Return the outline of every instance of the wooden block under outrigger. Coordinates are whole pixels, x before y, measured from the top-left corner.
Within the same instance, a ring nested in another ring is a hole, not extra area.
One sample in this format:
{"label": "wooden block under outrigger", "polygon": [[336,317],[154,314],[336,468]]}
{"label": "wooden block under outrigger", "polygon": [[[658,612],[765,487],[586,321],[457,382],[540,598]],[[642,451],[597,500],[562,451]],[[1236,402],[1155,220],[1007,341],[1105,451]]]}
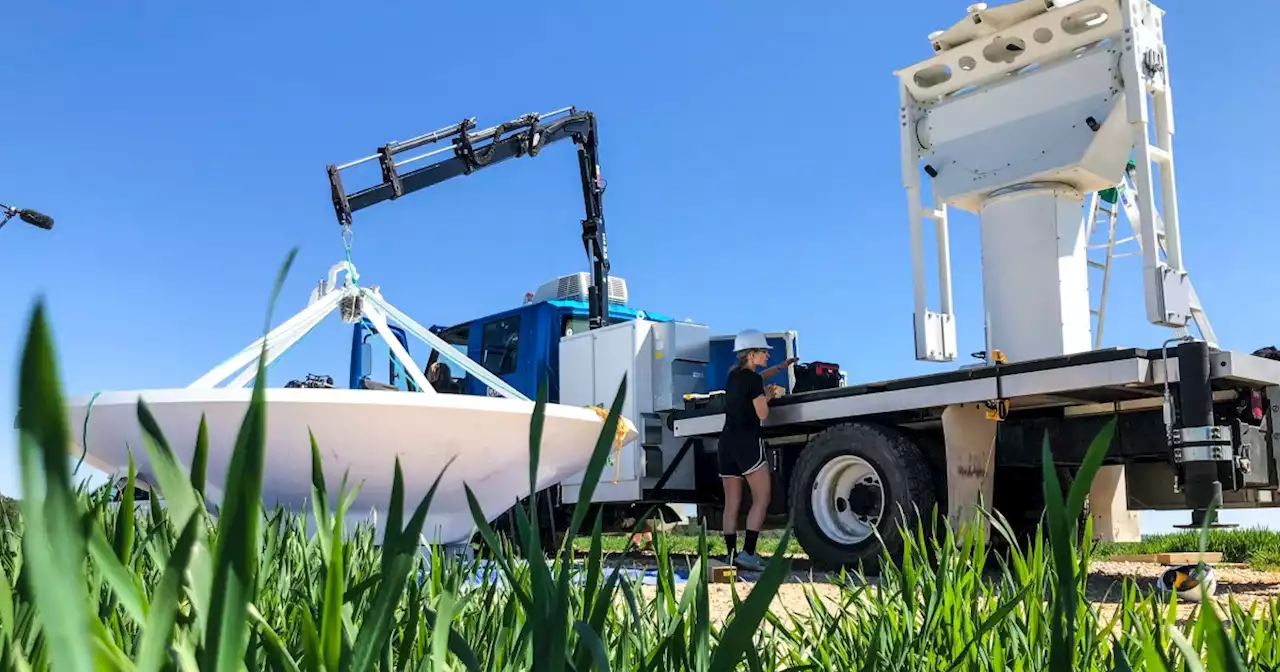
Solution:
{"label": "wooden block under outrigger", "polygon": [[708,579],[709,583],[732,583],[736,577],[736,567],[717,559],[708,559]]}
{"label": "wooden block under outrigger", "polygon": [[1205,552],[1202,558],[1199,552],[1171,552],[1169,553],[1162,553],[1135,555],[1118,555],[1105,558],[1106,561],[1119,562],[1128,562],[1151,563],[1165,565],[1186,565],[1195,564],[1203,560],[1207,565],[1221,562],[1223,555],[1219,552]]}

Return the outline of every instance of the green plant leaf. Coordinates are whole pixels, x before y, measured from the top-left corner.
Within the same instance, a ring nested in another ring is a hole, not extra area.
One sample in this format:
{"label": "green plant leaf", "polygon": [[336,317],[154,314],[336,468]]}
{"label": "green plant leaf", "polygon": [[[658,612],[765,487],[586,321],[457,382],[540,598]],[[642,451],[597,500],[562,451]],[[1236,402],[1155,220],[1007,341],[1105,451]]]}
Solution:
{"label": "green plant leaf", "polygon": [[300,603],[294,610],[294,621],[301,624],[301,642],[303,653],[303,659],[308,670],[318,670],[323,669],[324,661],[319,637],[310,610]]}
{"label": "green plant leaf", "polygon": [[120,506],[117,513],[116,532],[114,539],[114,549],[116,556],[121,563],[128,563],[132,554],[132,548],[134,540],[134,526],[136,517],[135,500],[136,467],[131,450],[127,450],[128,466],[126,484],[121,496]]}
{"label": "green plant leaf", "polygon": [[[321,532],[330,528],[330,518],[328,506],[328,493],[322,466],[322,462],[317,442],[313,432],[308,428],[310,446],[312,483],[311,489],[312,505],[317,531]],[[321,559],[328,563],[331,551],[331,539],[324,534],[318,534],[316,538],[320,542]],[[398,520],[388,522],[394,526],[399,524]],[[391,529],[399,529],[397,526]]]}
{"label": "green plant leaf", "polygon": [[1057,589],[1053,592],[1049,669],[1053,672],[1074,672],[1074,651],[1073,647],[1075,632],[1074,614],[1075,566],[1072,555],[1073,549],[1069,521],[1048,438],[1047,432],[1042,443],[1042,476],[1053,563],[1057,574]]}
{"label": "green plant leaf", "polygon": [[580,489],[577,505],[574,509],[571,523],[567,530],[568,538],[576,537],[579,533],[593,497],[613,443],[622,407],[625,401],[627,385],[627,377],[624,373],[620,382],[612,404],[598,438],[591,458],[585,471]]}
{"label": "green plant leaf", "polygon": [[[320,535],[327,532],[330,538],[330,551],[324,565],[325,584],[320,629],[320,641],[326,667],[332,670],[340,669],[342,650],[342,608],[344,603],[345,579],[344,554],[340,552],[343,542],[343,514],[340,510],[327,522],[331,529],[319,531]],[[339,499],[341,501],[344,488],[340,488]]]}
{"label": "green plant leaf", "polygon": [[[474,652],[463,638],[450,626],[446,628],[448,635],[447,639],[449,651],[453,653],[463,665],[468,672],[484,672],[485,668],[480,663]],[[437,630],[437,613],[425,607],[422,611],[424,623],[434,634]],[[425,657],[422,659],[424,664],[433,659]],[[497,641],[495,637],[492,641]]]}
{"label": "green plant leaf", "polygon": [[1185,636],[1172,625],[1167,626],[1167,633],[1174,644],[1183,655],[1183,661],[1188,672],[1205,672],[1205,668],[1197,653]]}
{"label": "green plant leaf", "polygon": [[432,670],[445,670],[448,651],[448,641],[451,630],[451,624],[455,614],[456,603],[452,595],[447,592],[440,596],[435,621],[432,626]]}
{"label": "green plant leaf", "polygon": [[179,605],[180,593],[189,560],[198,538],[198,526],[204,524],[200,516],[190,516],[169,558],[159,585],[153,594],[151,607],[142,636],[138,669],[145,672],[162,670],[169,660],[168,650]]}
{"label": "green plant leaf", "polygon": [[207,481],[208,435],[206,416],[202,413],[197,432],[197,437],[193,455],[189,481],[192,488],[202,499],[206,496],[205,492]]}
{"label": "green plant leaf", "polygon": [[[16,629],[13,594],[10,581],[5,570],[4,562],[0,562],[0,655],[5,651]],[[0,657],[0,663],[4,659]]]}
{"label": "green plant leaf", "polygon": [[135,582],[135,576],[121,562],[107,541],[101,528],[93,525],[88,542],[89,555],[97,565],[97,568],[130,618],[140,624],[145,622],[149,607],[147,600],[142,591]]}
{"label": "green plant leaf", "polygon": [[1020,605],[1032,588],[1032,584],[1027,584],[1009,600],[1003,604],[993,613],[984,620],[981,625],[960,651],[953,659],[947,670],[954,670],[962,664],[975,643],[989,633],[1004,621],[1014,609]]}
{"label": "green plant leaf", "polygon": [[289,652],[284,642],[265,620],[255,606],[251,603],[248,607],[248,614],[250,619],[256,627],[266,645],[267,652],[276,669],[288,672],[301,672],[296,661]]}
{"label": "green plant leaf", "polygon": [[579,638],[585,645],[591,653],[596,669],[602,672],[610,672],[611,669],[603,643],[597,633],[587,624],[577,619],[572,625]]}
{"label": "green plant leaf", "polygon": [[1073,523],[1079,518],[1083,511],[1085,501],[1091,488],[1093,481],[1109,450],[1115,432],[1116,418],[1111,417],[1091,442],[1072,482],[1068,497],[1066,514]]}
{"label": "green plant leaf", "polygon": [[[205,635],[202,669],[219,672],[233,672],[242,663],[249,632],[246,611],[251,588],[255,585],[259,542],[259,528],[266,431],[265,382],[266,340],[263,338],[262,351],[257,359],[257,372],[249,404],[233,449],[218,524],[218,532],[214,555],[214,588]],[[294,247],[281,267],[271,296],[263,333],[269,332],[272,313],[282,285],[298,251]]]}
{"label": "green plant leaf", "polygon": [[[354,645],[351,669],[358,671],[370,670],[376,662],[379,653],[386,645],[396,604],[404,592],[405,583],[419,556],[419,543],[428,510],[443,477],[456,458],[451,458],[443,467],[404,530],[389,527],[384,534],[382,566],[383,579],[379,586],[368,618],[362,623]],[[402,483],[402,474],[397,457],[393,485],[393,493],[397,488],[396,483]]]}
{"label": "green plant leaf", "polygon": [[71,443],[50,334],[45,320],[43,303],[38,301],[31,316],[20,364],[17,423],[23,498],[20,505],[25,531],[22,540],[25,573],[30,571],[30,582],[47,640],[51,666],[60,671],[87,672],[93,669],[89,621],[84,608],[88,598],[84,583],[70,578],[81,575],[81,564],[86,556],[85,541],[80,535],[77,506],[73,496],[66,450]]}
{"label": "green plant leaf", "polygon": [[164,433],[145,400],[139,398],[136,405],[137,416],[142,430],[142,437],[148,456],[151,470],[164,501],[166,513],[179,529],[185,525],[188,517],[195,515],[199,508],[199,501],[190,484],[189,476],[178,462]]}
{"label": "green plant leaf", "polygon": [[[736,669],[746,649],[752,645],[752,639],[759,625],[787,574],[790,563],[782,554],[775,554],[770,559],[748,597],[734,612],[734,617],[722,634],[710,661],[710,672],[729,672]],[[786,548],[791,538],[791,529],[788,525],[779,544],[779,548]]]}

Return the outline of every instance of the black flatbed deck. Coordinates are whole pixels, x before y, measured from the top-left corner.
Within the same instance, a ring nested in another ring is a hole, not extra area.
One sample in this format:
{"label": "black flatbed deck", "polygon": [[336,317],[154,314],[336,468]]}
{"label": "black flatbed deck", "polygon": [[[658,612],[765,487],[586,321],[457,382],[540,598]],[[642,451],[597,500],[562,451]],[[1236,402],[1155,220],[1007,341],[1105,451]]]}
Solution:
{"label": "black flatbed deck", "polygon": [[[770,402],[771,413],[765,427],[942,407],[956,403],[970,403],[1000,399],[1021,400],[1024,405],[1064,405],[1117,402],[1159,396],[1167,373],[1170,382],[1176,382],[1178,368],[1175,348],[1172,344],[1168,349],[1117,348],[1091,351],[1064,356],[997,365],[983,365],[930,374],[787,395]],[[1242,353],[1213,350],[1213,376],[1223,384],[1228,380],[1259,386],[1280,385],[1280,362]],[[723,410],[717,396],[671,413],[670,422],[677,436],[715,434],[723,423]]]}

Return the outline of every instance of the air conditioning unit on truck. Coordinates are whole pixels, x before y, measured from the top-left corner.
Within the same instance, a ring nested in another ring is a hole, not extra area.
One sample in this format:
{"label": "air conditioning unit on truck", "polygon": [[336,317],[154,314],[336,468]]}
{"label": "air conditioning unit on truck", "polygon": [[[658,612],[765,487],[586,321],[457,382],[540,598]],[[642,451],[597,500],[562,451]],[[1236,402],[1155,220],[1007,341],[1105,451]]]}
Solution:
{"label": "air conditioning unit on truck", "polygon": [[[774,481],[770,526],[793,522],[801,547],[820,564],[875,563],[900,549],[899,525],[913,526],[936,505],[956,524],[968,522],[978,501],[986,501],[1025,530],[1041,516],[1041,447],[1046,435],[1060,475],[1069,480],[1101,427],[1115,419],[1117,430],[1089,496],[1096,535],[1107,540],[1137,537],[1136,510],[1192,510],[1190,524],[1217,523],[1210,509],[1280,505],[1280,360],[1221,349],[1183,263],[1172,147],[1172,111],[1161,10],[1145,0],[1020,0],[989,9],[977,3],[953,27],[929,35],[933,56],[897,72],[901,99],[899,124],[914,276],[916,358],[951,363],[957,356],[956,319],[951,306],[948,208],[976,213],[981,237],[986,345],[976,366],[882,382],[801,386],[792,371],[776,380],[789,393],[773,402],[764,429]],[[624,413],[641,432],[605,471],[594,499],[619,524],[651,505],[696,504],[702,523],[715,530],[723,498],[713,456],[724,417],[716,396],[732,358],[731,335],[714,336],[707,327],[629,308],[608,272],[593,117],[574,111],[557,129],[575,126],[578,145],[586,209],[582,239],[593,264],[589,279],[566,275],[511,310],[435,331],[516,389],[532,395],[540,374],[549,372],[553,401],[586,405],[606,403],[625,373],[630,384]],[[1102,348],[1092,337],[1101,330],[1121,208],[1140,252],[1148,322],[1171,329],[1171,339],[1147,348]],[[349,195],[334,181],[335,209],[346,226],[352,211],[465,172],[452,164],[397,176],[390,160],[382,185]],[[927,308],[922,221],[931,220],[937,241],[938,309]],[[505,140],[493,133],[490,157],[520,156],[539,138],[523,118],[499,128],[526,128]],[[795,333],[775,333],[771,363],[799,354]],[[554,516],[580,485],[571,479],[544,494]],[[1100,301],[1092,306],[1089,273],[1101,269]],[[461,392],[487,394],[481,382],[462,379]],[[482,150],[454,141],[456,161]],[[931,203],[921,203],[921,180],[929,180]],[[371,371],[353,366],[353,387]]]}

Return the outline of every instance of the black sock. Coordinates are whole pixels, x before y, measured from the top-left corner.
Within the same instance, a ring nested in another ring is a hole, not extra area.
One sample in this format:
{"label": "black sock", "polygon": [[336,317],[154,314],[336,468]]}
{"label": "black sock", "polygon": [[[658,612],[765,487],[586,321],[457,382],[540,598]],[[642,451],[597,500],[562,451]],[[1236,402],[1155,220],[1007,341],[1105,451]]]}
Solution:
{"label": "black sock", "polygon": [[737,537],[736,533],[725,533],[724,537],[727,551],[727,555],[732,556],[735,554]]}
{"label": "black sock", "polygon": [[745,539],[743,549],[744,553],[750,555],[754,555],[756,550],[756,544],[759,532],[751,530],[746,530]]}

